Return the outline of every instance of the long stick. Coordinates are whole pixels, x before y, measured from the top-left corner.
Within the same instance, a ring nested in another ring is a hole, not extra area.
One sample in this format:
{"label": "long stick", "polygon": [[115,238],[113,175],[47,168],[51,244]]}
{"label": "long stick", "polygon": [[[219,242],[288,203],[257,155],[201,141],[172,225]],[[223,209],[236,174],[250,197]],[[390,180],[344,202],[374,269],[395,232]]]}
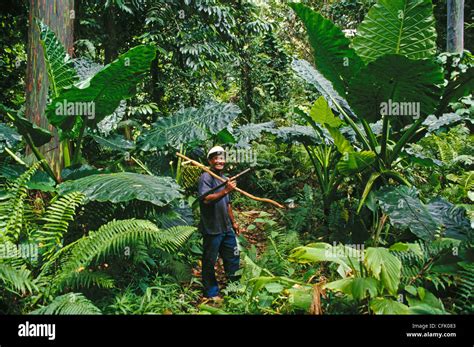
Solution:
{"label": "long stick", "polygon": [[205,193],[198,197],[198,200],[202,200],[203,199],[207,196],[211,194],[217,190],[223,187],[230,181],[236,180],[237,178],[250,171],[251,169],[252,168],[247,168],[247,169],[226,180],[220,184],[213,188],[209,190]]}
{"label": "long stick", "polygon": [[[178,152],[177,151],[176,155],[181,158],[186,160],[189,162],[205,171],[215,178],[222,182],[225,182],[226,180],[215,173],[204,165],[185,156]],[[257,197],[237,187],[234,190],[250,198],[251,199],[262,202],[266,202],[283,209],[285,208],[284,206],[275,201],[270,199]]]}

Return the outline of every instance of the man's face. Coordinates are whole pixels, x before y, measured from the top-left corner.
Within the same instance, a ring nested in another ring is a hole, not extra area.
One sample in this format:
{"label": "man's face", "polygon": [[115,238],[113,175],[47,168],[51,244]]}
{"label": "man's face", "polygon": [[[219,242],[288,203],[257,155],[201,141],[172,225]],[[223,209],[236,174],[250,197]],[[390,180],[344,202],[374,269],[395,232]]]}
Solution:
{"label": "man's face", "polygon": [[222,171],[224,168],[225,163],[225,159],[224,155],[218,155],[216,156],[215,156],[210,159],[209,158],[209,163],[212,169],[216,170],[217,171]]}

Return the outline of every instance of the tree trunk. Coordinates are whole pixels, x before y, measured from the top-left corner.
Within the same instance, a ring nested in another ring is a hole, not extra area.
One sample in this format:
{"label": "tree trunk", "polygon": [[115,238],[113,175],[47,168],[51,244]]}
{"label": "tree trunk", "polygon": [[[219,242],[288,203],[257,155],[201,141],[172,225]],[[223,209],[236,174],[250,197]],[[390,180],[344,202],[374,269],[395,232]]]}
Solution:
{"label": "tree trunk", "polygon": [[447,3],[447,51],[453,53],[461,53],[464,48],[464,41],[463,37],[464,31],[464,0],[448,0]]}
{"label": "tree trunk", "polygon": [[115,23],[116,18],[115,9],[113,3],[105,10],[104,22],[106,33],[105,38],[106,36],[106,41],[104,44],[104,56],[105,64],[108,64],[116,59],[118,55],[117,35],[116,26],[116,21]]}
{"label": "tree trunk", "polygon": [[[75,16],[74,7],[74,0],[30,0],[27,57],[26,90],[26,118],[39,126],[49,129],[54,135],[51,141],[40,148],[40,152],[44,155],[56,176],[60,177],[60,172],[63,166],[63,158],[60,143],[57,132],[49,123],[45,115],[45,110],[47,102],[49,85],[43,50],[40,41],[40,34],[38,25],[35,22],[35,18],[41,20],[46,24],[55,32],[58,39],[65,47],[69,54],[73,56],[73,25]],[[31,153],[30,149],[26,153]]]}
{"label": "tree trunk", "polygon": [[251,69],[249,59],[250,59],[247,54],[243,54],[243,57],[241,63],[241,94],[243,98],[243,114],[249,122],[254,122],[257,120],[253,119],[255,109],[253,99],[253,88],[251,76]]}

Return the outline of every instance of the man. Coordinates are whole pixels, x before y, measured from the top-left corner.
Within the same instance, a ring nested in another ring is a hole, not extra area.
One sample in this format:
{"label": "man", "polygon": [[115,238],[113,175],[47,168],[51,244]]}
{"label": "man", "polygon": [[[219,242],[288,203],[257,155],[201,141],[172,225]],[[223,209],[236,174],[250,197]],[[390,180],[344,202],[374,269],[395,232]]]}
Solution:
{"label": "man", "polygon": [[[236,181],[229,181],[225,186],[206,196],[200,202],[200,210],[201,214],[200,227],[203,237],[202,279],[204,290],[204,297],[218,300],[219,287],[216,279],[214,267],[218,258],[219,254],[223,260],[225,272],[228,279],[232,281],[237,279],[236,273],[239,268],[239,252],[236,239],[239,229],[234,217],[231,206],[229,193],[236,188]],[[217,146],[211,149],[208,153],[207,158],[212,171],[223,178],[227,178],[222,174],[225,164],[224,148]],[[205,171],[199,179],[198,188],[198,194],[200,196],[222,183]]]}

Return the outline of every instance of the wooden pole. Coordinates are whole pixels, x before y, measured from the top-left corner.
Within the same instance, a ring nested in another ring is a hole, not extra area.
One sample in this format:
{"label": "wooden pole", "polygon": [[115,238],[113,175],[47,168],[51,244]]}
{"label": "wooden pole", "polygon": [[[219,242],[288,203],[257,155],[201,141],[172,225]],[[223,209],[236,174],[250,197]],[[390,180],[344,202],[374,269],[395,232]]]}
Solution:
{"label": "wooden pole", "polygon": [[[204,165],[198,162],[193,160],[178,152],[177,151],[176,155],[181,158],[194,165],[200,168],[204,171],[208,173],[215,178],[222,182],[225,182],[226,180],[218,175],[214,173],[214,172]],[[252,199],[257,201],[269,203],[275,206],[276,207],[284,209],[285,207],[279,203],[275,201],[270,199],[257,197],[237,187],[234,190]]]}
{"label": "wooden pole", "polygon": [[448,0],[447,3],[447,51],[451,53],[462,53],[464,48],[464,41],[463,37],[464,29],[464,0]]}

